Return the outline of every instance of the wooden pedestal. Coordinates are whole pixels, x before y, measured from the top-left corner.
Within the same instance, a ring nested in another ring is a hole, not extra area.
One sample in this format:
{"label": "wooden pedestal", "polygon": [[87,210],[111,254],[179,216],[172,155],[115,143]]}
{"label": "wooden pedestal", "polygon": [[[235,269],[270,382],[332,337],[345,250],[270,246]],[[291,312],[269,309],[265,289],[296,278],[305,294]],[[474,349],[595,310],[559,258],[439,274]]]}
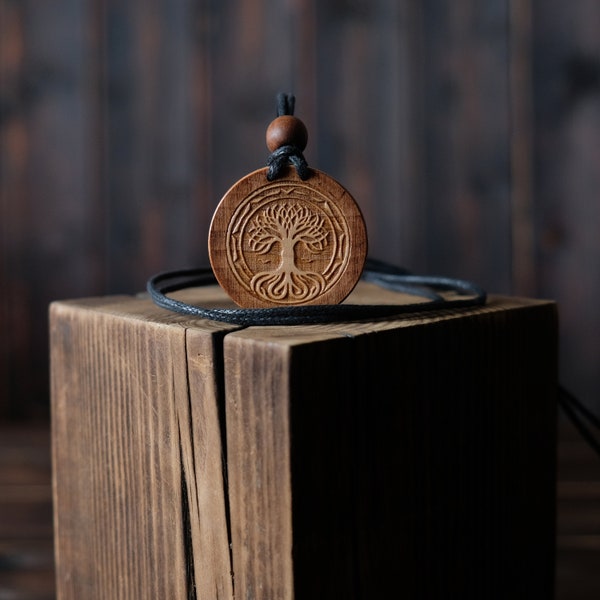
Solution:
{"label": "wooden pedestal", "polygon": [[[51,316],[52,417],[57,585],[59,599],[143,599],[254,600],[453,599],[553,599],[554,551],[557,342],[556,306],[551,302],[492,296],[485,308],[445,311],[386,321],[316,326],[242,328],[171,314],[142,297],[107,297],[53,303]],[[398,296],[361,282],[349,302],[398,301]],[[185,299],[212,306],[229,304],[219,288],[181,292]]]}

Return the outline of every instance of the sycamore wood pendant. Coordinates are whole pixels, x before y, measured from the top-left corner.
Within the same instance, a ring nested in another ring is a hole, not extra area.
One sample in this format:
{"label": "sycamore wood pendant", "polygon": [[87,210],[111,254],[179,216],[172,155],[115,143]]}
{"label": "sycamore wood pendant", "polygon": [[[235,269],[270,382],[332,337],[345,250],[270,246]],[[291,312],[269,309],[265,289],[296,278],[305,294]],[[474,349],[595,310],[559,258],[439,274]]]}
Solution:
{"label": "sycamore wood pendant", "polygon": [[344,300],[356,285],[362,273],[367,253],[367,239],[365,223],[358,205],[347,190],[333,178],[317,170],[296,167],[298,160],[304,161],[302,154],[307,139],[306,130],[301,121],[290,115],[281,115],[267,128],[267,145],[273,156],[279,153],[280,164],[275,173],[269,168],[260,169],[242,178],[229,189],[220,202],[214,214],[209,231],[209,257],[215,277],[223,288],[239,306],[247,308],[285,307],[315,304],[337,304]]}

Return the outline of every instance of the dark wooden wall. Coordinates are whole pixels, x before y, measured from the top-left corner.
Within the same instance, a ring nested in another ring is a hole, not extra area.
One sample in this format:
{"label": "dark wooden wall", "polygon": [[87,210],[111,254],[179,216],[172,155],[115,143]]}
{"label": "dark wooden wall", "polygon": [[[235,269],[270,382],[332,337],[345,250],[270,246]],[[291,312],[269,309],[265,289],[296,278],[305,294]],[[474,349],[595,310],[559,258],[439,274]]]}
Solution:
{"label": "dark wooden wall", "polygon": [[265,164],[264,132],[274,114],[277,91],[296,94],[296,113],[309,127],[308,163],[332,174],[353,192],[367,219],[371,255],[420,272],[473,279],[491,292],[557,299],[561,318],[561,380],[588,404],[600,410],[600,2],[594,0],[245,0],[0,0],[0,419],[47,418],[47,305],[54,299],[141,291],[148,277],[159,270],[207,264],[206,239],[210,217],[223,192],[242,175]]}

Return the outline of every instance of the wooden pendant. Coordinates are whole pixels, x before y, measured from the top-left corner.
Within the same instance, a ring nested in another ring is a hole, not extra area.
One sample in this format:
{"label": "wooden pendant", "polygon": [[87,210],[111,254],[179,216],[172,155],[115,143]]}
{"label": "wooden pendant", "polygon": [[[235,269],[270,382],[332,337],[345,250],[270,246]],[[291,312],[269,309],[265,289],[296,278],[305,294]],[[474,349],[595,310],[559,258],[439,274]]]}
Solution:
{"label": "wooden pendant", "polygon": [[[325,173],[311,168],[307,179],[301,179],[294,167],[286,166],[276,179],[268,180],[268,168],[260,169],[242,178],[227,191],[216,209],[209,231],[209,257],[215,276],[222,287],[240,307],[251,308],[341,303],[353,289],[361,276],[367,254],[367,237],[365,223],[357,203],[343,186]],[[275,120],[267,131],[267,145],[271,151],[294,142],[303,149],[306,142],[306,131],[298,119],[286,115]],[[284,130],[277,124],[285,119]]]}

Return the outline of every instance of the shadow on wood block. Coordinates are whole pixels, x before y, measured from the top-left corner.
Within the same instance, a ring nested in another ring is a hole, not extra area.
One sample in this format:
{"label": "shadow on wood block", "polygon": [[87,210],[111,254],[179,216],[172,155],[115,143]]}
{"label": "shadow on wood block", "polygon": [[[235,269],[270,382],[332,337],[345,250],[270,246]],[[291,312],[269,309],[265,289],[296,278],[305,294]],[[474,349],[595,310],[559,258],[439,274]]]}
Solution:
{"label": "shadow on wood block", "polygon": [[[110,598],[285,599],[471,598],[552,599],[554,574],[557,341],[556,306],[551,302],[493,296],[486,307],[366,323],[236,329],[230,325],[188,320],[157,308],[145,298],[105,298],[54,303],[51,310],[52,390],[57,583],[59,598]],[[191,290],[185,301],[227,303],[218,290]],[[372,301],[373,289],[360,284],[348,301]]]}

